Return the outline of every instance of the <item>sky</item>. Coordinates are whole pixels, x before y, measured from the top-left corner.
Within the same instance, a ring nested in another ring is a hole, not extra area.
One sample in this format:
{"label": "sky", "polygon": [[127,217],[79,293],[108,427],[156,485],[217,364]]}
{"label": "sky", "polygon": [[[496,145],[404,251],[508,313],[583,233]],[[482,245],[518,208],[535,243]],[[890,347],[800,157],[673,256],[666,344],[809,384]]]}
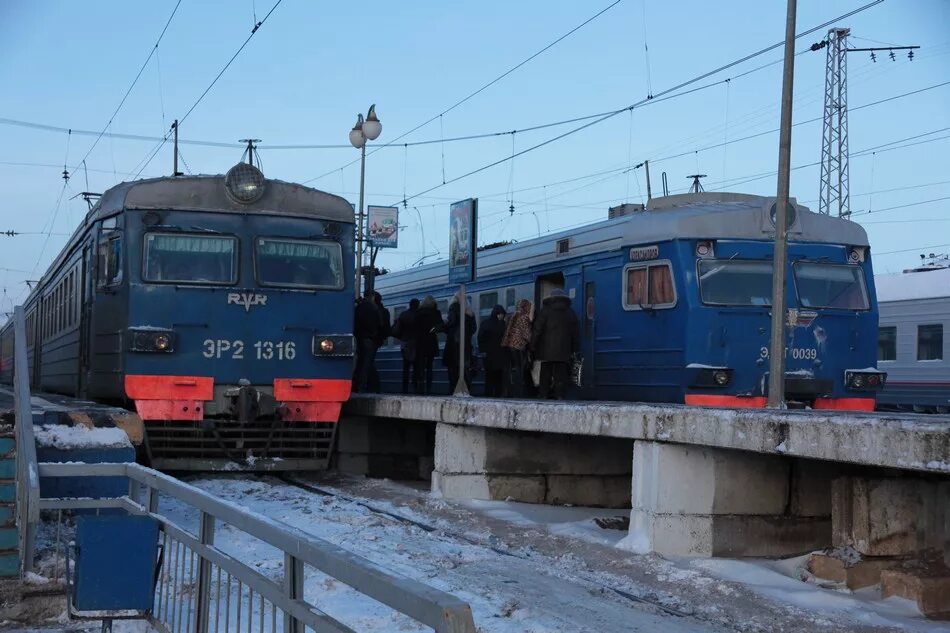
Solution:
{"label": "sky", "polygon": [[[382,252],[377,263],[393,271],[447,257],[449,203],[468,197],[480,198],[479,243],[527,239],[606,218],[608,206],[646,200],[645,173],[637,164],[650,159],[653,195],[660,195],[665,171],[672,194],[687,190],[691,173],[706,174],[704,188],[775,196],[781,88],[781,47],[669,94],[690,93],[661,101],[666,90],[783,40],[786,3],[737,0],[726,2],[631,0],[588,2],[327,2],[282,0],[203,98],[199,98],[274,4],[274,0],[180,0],[156,0],[149,3],[0,0],[0,179],[6,199],[0,210],[0,232],[19,231],[17,236],[0,235],[0,312],[26,297],[26,279],[39,279],[88,209],[79,192],[100,192],[123,180],[171,174],[173,148],[155,142],[95,136],[100,131],[162,138],[175,118],[184,118],[180,138],[226,144],[219,146],[181,144],[185,172],[221,174],[242,158],[238,138],[260,138],[263,170],[268,177],[304,183],[358,202],[360,154],[347,143],[356,115],[375,103],[384,131],[369,148],[366,166],[366,204],[400,206],[400,248]],[[917,264],[920,253],[950,253],[950,33],[950,0],[887,0],[833,24],[852,29],[851,46],[920,45],[912,62],[905,53],[848,54],[851,210],[870,236],[876,272],[895,272]],[[807,50],[826,35],[827,27],[797,41],[793,149],[792,196],[817,211],[820,161],[825,52]],[[865,6],[862,2],[798,0],[797,33]],[[525,128],[628,107],[652,94],[658,98],[509,160],[514,154],[582,126],[591,120],[530,131]],[[582,26],[454,109],[455,104],[586,22]],[[446,142],[448,138],[499,132],[489,138]],[[271,145],[329,145],[334,147],[282,150]],[[110,124],[110,118],[141,68],[142,73]],[[142,67],[167,22],[168,28],[148,64]],[[501,163],[470,176],[465,174],[497,161]]]}

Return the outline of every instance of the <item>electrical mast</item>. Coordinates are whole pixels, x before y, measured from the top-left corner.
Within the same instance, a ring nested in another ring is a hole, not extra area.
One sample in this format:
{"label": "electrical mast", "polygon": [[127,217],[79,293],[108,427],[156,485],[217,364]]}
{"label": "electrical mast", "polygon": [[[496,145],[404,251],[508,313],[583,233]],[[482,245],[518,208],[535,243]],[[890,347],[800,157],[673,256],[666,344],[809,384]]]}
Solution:
{"label": "electrical mast", "polygon": [[850,34],[850,28],[831,28],[825,40],[812,46],[811,51],[827,46],[825,86],[819,213],[826,214],[837,213],[838,217],[849,217],[850,213],[847,84],[847,52],[870,52],[872,62],[877,62],[875,51],[888,51],[891,61],[895,60],[894,50],[908,50],[908,60],[913,60],[913,50],[920,46],[888,46],[868,48],[847,48],[847,39]]}

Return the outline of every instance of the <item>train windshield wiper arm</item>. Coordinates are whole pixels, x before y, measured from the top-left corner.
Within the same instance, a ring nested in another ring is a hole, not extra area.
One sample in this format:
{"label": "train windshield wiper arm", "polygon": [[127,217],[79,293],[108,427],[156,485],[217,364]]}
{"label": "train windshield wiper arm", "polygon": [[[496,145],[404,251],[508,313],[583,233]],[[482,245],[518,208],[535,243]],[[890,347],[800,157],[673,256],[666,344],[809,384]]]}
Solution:
{"label": "train windshield wiper arm", "polygon": [[215,234],[221,234],[221,231],[216,230],[198,226],[193,225],[189,228],[192,230]]}

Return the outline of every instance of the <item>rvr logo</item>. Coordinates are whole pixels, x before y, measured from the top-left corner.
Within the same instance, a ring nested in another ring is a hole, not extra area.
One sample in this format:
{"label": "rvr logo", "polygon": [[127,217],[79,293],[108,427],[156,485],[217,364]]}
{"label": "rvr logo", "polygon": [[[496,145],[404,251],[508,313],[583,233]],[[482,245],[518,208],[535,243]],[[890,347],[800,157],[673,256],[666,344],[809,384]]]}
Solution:
{"label": "rvr logo", "polygon": [[267,300],[267,296],[262,294],[242,293],[229,293],[227,296],[227,305],[238,305],[243,306],[246,312],[249,312],[250,308],[258,305],[262,306],[266,305]]}

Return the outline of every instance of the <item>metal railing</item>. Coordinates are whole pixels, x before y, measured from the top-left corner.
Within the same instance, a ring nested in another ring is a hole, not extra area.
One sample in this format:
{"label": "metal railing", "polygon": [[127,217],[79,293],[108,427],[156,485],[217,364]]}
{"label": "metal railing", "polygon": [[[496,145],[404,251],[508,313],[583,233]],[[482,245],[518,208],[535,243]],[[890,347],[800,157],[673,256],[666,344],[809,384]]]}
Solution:
{"label": "metal railing", "polygon": [[[354,631],[304,598],[305,570],[310,567],[349,586],[364,595],[431,628],[438,633],[476,633],[470,605],[456,597],[409,578],[392,573],[366,559],[288,525],[224,502],[208,493],[163,474],[136,464],[108,464],[40,463],[40,477],[127,477],[130,483],[128,496],[104,499],[41,499],[42,510],[68,510],[84,508],[121,508],[133,514],[153,516],[160,524],[162,553],[150,618],[152,624],[168,633],[226,631],[302,633],[308,631],[344,633]],[[274,580],[215,545],[216,528],[223,524],[258,539],[283,553],[283,577]],[[198,527],[192,533],[159,512],[159,495],[176,500],[198,512]]]}
{"label": "metal railing", "polygon": [[23,306],[15,306],[14,311],[14,382],[16,461],[16,523],[18,532],[21,573],[32,571],[36,529],[39,519],[39,482],[32,412],[26,339],[26,327]]}

